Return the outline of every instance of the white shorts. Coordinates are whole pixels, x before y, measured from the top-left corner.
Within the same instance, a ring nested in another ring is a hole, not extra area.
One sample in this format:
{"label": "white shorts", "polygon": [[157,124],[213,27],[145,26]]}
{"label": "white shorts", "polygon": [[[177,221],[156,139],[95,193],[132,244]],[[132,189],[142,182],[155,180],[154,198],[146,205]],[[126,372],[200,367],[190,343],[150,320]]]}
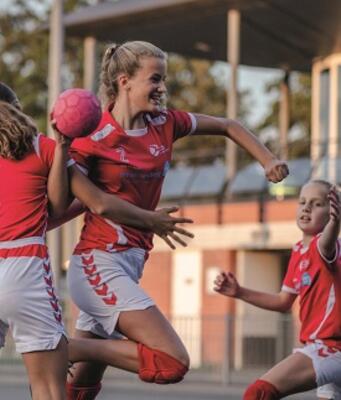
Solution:
{"label": "white shorts", "polygon": [[[295,349],[294,352],[300,352],[311,358],[315,372],[317,386],[319,387],[318,394],[322,394],[323,393],[331,395],[331,390],[333,390],[333,396],[328,398],[341,399],[341,351],[328,347],[322,343],[316,342],[314,343],[310,343],[301,348]],[[327,384],[330,385],[323,386]]]}
{"label": "white shorts", "polygon": [[114,253],[107,252],[96,249],[80,255],[73,255],[70,260],[70,265],[68,275],[68,284],[71,297],[80,310],[76,326],[78,330],[88,331],[105,338],[119,337],[115,329],[121,311],[142,310],[154,305],[153,301],[138,284],[143,272],[145,257],[145,251],[138,248],[132,248],[125,251]]}
{"label": "white shorts", "polygon": [[[5,249],[1,246],[0,265],[0,347],[4,347],[6,332],[10,329],[16,345],[16,350],[20,353],[39,351],[52,350],[56,348],[61,338],[65,334],[59,302],[53,285],[51,268],[46,246],[34,245],[30,254],[30,246],[9,250],[11,256],[3,257]],[[22,249],[27,256],[13,256]]]}
{"label": "white shorts", "polygon": [[337,393],[337,387],[335,387],[335,385],[331,383],[332,384],[326,384],[322,386],[318,387],[316,393],[318,398],[323,399],[333,399],[337,398],[335,397]]}

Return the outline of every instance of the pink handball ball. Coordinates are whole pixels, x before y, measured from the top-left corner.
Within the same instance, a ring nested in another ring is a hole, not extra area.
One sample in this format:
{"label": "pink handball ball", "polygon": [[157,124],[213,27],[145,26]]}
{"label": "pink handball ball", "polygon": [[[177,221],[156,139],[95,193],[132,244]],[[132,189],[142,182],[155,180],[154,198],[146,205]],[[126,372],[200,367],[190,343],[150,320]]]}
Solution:
{"label": "pink handball ball", "polygon": [[100,103],[97,97],[90,90],[76,88],[66,90],[59,95],[51,111],[51,119],[56,120],[56,126],[59,132],[66,136],[73,138],[89,135],[96,128],[100,121],[102,115]]}

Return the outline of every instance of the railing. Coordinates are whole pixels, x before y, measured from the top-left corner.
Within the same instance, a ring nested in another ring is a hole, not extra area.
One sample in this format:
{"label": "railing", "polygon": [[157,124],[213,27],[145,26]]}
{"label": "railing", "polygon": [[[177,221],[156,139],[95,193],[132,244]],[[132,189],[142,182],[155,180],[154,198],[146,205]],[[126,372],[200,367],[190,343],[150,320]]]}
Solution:
{"label": "railing", "polygon": [[[269,318],[261,319],[254,316],[246,317],[234,317],[206,316],[202,318],[183,317],[172,318],[171,322],[180,335],[190,354],[192,362],[190,378],[217,382],[224,384],[235,383],[244,383],[254,378],[289,354],[295,344],[291,315],[282,315],[269,312]],[[0,351],[0,364],[17,363],[20,357],[15,351],[13,342],[8,335],[5,348]]]}

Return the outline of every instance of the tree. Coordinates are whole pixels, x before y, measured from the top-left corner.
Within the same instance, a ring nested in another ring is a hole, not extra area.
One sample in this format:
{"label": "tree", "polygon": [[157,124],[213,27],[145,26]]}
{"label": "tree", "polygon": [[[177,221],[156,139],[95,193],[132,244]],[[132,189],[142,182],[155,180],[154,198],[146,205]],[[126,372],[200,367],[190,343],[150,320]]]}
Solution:
{"label": "tree", "polygon": [[[195,113],[201,113],[221,117],[226,116],[226,102],[227,94],[225,85],[215,71],[216,63],[211,61],[186,58],[182,56],[171,54],[169,58],[167,84],[169,101],[168,102],[168,107],[189,111]],[[188,163],[195,164],[209,163],[218,158],[224,159],[225,154],[226,138],[217,136],[204,136],[199,140],[194,140],[190,138],[185,138],[175,144],[175,159]],[[243,91],[240,95],[242,105],[240,114],[243,118],[247,113],[246,100],[248,93]]]}
{"label": "tree", "polygon": [[[48,6],[38,8],[39,0],[13,0],[11,8],[0,16],[1,35],[0,40],[0,65],[1,79],[16,90],[26,112],[33,117],[42,131],[46,130],[47,101],[48,51],[48,30],[43,28],[48,20],[49,14]],[[216,63],[203,60],[191,59],[172,54],[169,58],[168,82],[169,98],[168,106],[193,112],[202,113],[218,116],[226,116],[226,90],[225,85],[214,70]],[[224,158],[226,138],[205,136],[198,140],[185,139],[178,142],[175,146],[175,157],[190,163],[207,163],[218,157]],[[77,87],[82,86],[83,64],[83,43],[81,39],[68,37],[65,43],[64,63],[62,73],[64,85]],[[94,0],[65,0],[64,5],[65,14],[82,5],[92,4]],[[247,94],[242,92],[241,98],[243,105]],[[247,111],[244,106],[240,114],[244,116]],[[104,48],[103,44],[99,42],[99,49]]]}
{"label": "tree", "polygon": [[[311,112],[311,80],[310,75],[301,73],[291,74],[290,85],[290,104],[289,143],[289,159],[304,157],[309,157],[310,151]],[[278,122],[279,112],[279,99],[280,93],[279,89],[281,81],[277,79],[268,83],[265,89],[267,93],[275,93],[276,97],[269,107],[269,111],[261,122],[255,129],[260,132],[266,128],[271,127],[278,131],[279,121]],[[268,145],[276,151],[276,147],[279,139],[275,137],[269,140]]]}
{"label": "tree", "polygon": [[[48,50],[48,31],[42,28],[48,19],[48,7],[38,7],[41,2],[36,1],[13,0],[10,7],[6,13],[0,14],[0,79],[15,89],[23,105],[25,112],[34,118],[40,130],[45,131],[46,127],[47,102]],[[67,72],[73,85],[79,86],[79,81],[83,48],[80,39],[66,40],[65,59]],[[81,4],[87,4],[87,1],[69,0],[65,2],[65,10],[69,11]]]}

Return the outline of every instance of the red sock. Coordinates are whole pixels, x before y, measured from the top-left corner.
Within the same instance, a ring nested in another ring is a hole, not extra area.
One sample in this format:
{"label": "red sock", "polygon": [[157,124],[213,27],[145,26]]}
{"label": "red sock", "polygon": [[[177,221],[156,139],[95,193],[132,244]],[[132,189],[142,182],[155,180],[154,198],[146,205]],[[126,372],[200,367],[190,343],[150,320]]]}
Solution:
{"label": "red sock", "polygon": [[281,398],[281,396],[279,392],[275,386],[269,382],[262,380],[259,379],[250,385],[249,385],[244,394],[243,399],[244,400],[277,400]]}
{"label": "red sock", "polygon": [[86,386],[76,385],[69,383],[67,383],[66,388],[67,396],[67,400],[94,400],[101,389],[101,384],[100,382],[96,384],[91,386]]}

